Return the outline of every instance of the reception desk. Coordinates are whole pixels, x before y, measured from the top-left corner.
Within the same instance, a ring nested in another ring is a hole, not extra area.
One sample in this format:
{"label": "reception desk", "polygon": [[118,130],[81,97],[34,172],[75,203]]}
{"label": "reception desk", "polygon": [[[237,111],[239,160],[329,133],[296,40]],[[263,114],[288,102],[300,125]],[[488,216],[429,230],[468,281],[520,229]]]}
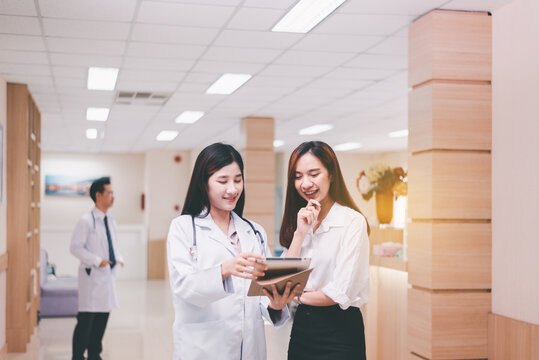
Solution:
{"label": "reception desk", "polygon": [[[367,351],[367,359],[389,360],[408,359],[409,355],[406,344],[406,325],[408,281],[407,264],[402,258],[370,256],[370,301],[361,309],[364,315]],[[403,243],[403,229],[372,227],[370,236],[371,254],[373,245],[389,241]]]}

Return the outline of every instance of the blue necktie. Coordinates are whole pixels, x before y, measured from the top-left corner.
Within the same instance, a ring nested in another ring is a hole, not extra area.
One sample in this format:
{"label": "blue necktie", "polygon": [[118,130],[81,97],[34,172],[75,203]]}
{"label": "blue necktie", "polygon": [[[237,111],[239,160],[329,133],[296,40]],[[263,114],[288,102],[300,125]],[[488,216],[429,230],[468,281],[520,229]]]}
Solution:
{"label": "blue necktie", "polygon": [[104,216],[104,221],[106,232],[108,243],[109,255],[109,259],[112,263],[110,265],[112,269],[116,264],[116,260],[112,243],[112,240],[111,235],[109,229],[107,216]]}

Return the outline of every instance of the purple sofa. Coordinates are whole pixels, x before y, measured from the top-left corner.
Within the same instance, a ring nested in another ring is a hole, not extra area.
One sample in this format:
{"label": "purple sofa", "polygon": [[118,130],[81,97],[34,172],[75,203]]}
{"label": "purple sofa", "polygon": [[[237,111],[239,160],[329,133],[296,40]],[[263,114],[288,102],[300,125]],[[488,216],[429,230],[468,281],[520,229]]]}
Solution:
{"label": "purple sofa", "polygon": [[78,286],[76,277],[66,276],[56,276],[48,273],[48,255],[45,249],[41,249],[40,266],[41,266],[40,275],[40,317],[71,316],[76,316],[78,312]]}

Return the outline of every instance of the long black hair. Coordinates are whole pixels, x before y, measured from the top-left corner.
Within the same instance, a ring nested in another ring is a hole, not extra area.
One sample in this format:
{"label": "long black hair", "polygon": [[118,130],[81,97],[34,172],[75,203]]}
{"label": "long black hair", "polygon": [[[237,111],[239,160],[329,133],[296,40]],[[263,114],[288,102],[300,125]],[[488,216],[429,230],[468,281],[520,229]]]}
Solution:
{"label": "long black hair", "polygon": [[[295,173],[298,160],[306,153],[312,153],[315,157],[319,159],[328,172],[330,178],[329,197],[333,200],[342,205],[353,209],[361,213],[351,196],[345,184],[338,160],[332,148],[326,143],[319,141],[311,141],[300,144],[293,152],[290,158],[288,168],[288,176],[286,196],[283,217],[279,237],[280,244],[285,248],[289,248],[295,231],[297,227],[297,214],[300,209],[306,206],[307,201],[299,195],[295,187]],[[367,222],[368,233],[370,233],[370,228]]]}
{"label": "long black hair", "polygon": [[[205,208],[207,212],[202,216],[206,216],[210,213],[211,206],[208,195],[208,180],[215,172],[228,165],[233,163],[237,163],[241,171],[242,180],[244,180],[244,166],[241,156],[238,151],[230,145],[219,143],[215,143],[204,148],[198,156],[196,160],[184,204],[181,215],[186,215],[198,216]],[[245,188],[239,198],[233,211],[241,217],[243,213],[245,198]]]}

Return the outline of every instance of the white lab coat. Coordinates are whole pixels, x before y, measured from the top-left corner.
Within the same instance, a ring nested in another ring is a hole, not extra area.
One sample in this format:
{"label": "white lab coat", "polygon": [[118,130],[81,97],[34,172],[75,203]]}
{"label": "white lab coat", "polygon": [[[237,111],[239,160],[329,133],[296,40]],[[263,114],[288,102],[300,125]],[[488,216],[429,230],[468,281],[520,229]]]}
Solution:
{"label": "white lab coat", "polygon": [[[74,230],[71,241],[70,248],[71,253],[80,260],[78,275],[78,290],[79,312],[110,312],[113,308],[117,308],[118,304],[115,286],[115,273],[120,266],[118,263],[112,270],[110,266],[98,267],[102,260],[109,260],[108,242],[104,222],[104,213],[96,208],[94,208],[88,213],[84,214],[78,222]],[[108,223],[113,245],[115,256],[117,261],[124,261],[118,249],[116,233],[116,224],[109,214],[107,214]],[[86,270],[87,268],[91,269],[89,275]]]}
{"label": "white lab coat", "polygon": [[[197,260],[189,253],[193,243],[193,230],[191,216],[187,215],[179,216],[172,221],[167,240],[167,254],[175,316],[173,331],[174,335],[174,360],[209,360],[213,359],[232,360],[266,360],[266,352],[263,316],[272,322],[268,312],[269,299],[265,297],[248,297],[247,293],[251,280],[230,276],[223,283],[221,272],[221,263],[237,255],[227,236],[220,230],[209,215],[205,217],[195,217],[195,222],[197,241]],[[262,245],[250,226],[236,214],[232,213],[235,228],[239,237],[242,251],[263,254]],[[286,306],[273,326],[281,326],[291,317]],[[262,227],[254,223],[255,228],[262,234],[267,256],[272,256],[267,246],[266,235]]]}

